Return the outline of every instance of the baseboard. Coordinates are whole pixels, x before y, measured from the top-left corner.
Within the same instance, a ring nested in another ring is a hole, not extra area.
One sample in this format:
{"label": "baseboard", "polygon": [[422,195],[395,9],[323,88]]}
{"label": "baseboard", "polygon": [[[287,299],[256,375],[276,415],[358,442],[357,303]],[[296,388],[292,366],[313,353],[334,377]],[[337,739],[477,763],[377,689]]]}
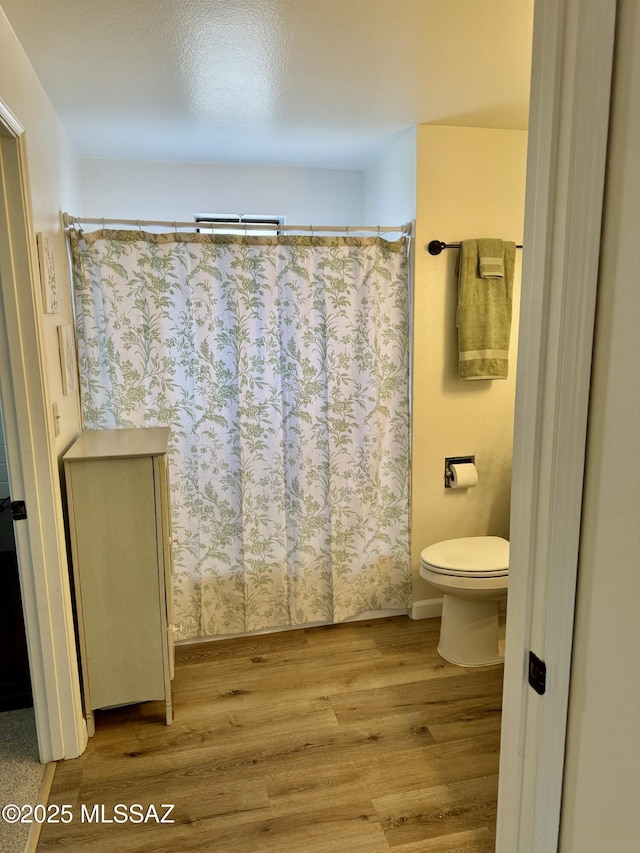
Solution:
{"label": "baseboard", "polygon": [[411,618],[416,620],[420,619],[437,618],[441,616],[443,599],[441,598],[418,601],[414,602],[410,613]]}
{"label": "baseboard", "polygon": [[412,618],[417,618],[405,609],[390,609],[370,611],[348,618],[341,623],[335,623],[323,621],[293,625],[272,627],[249,632],[241,632],[234,634],[225,634],[209,636],[201,636],[185,639],[175,640],[175,646],[178,647],[230,639],[299,630],[308,628],[323,627],[354,622],[408,615]]}

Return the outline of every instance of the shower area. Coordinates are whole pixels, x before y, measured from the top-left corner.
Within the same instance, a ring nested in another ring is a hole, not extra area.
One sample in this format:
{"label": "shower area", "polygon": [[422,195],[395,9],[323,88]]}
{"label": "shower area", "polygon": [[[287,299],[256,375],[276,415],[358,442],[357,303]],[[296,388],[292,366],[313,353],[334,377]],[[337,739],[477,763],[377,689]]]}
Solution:
{"label": "shower area", "polygon": [[[527,131],[424,125],[404,135],[386,151],[362,183],[354,173],[86,161],[83,172],[88,219],[66,220],[73,258],[75,318],[84,429],[170,426],[177,639],[218,636],[351,619],[366,613],[408,613],[414,618],[438,617],[442,598],[418,576],[420,552],[431,543],[463,536],[508,535],[517,325],[512,326],[509,378],[497,382],[460,382],[457,371],[456,250],[434,257],[425,248],[434,239],[452,242],[489,233],[522,243]],[[276,236],[259,235],[249,226],[234,235],[195,232],[195,212],[210,210],[285,212],[287,222],[322,222],[312,229],[285,225]],[[475,454],[480,487],[455,492],[442,488],[445,457]],[[328,222],[383,222],[382,228],[330,230]],[[518,317],[521,253],[516,253],[513,316]],[[397,226],[415,219],[410,236]]]}
{"label": "shower area", "polygon": [[174,568],[174,616],[176,640],[344,621],[367,614],[408,613],[412,596],[409,544],[409,375],[410,353],[408,228],[343,229],[284,227],[277,236],[184,232],[181,222],[159,233],[147,224],[96,221],[102,226],[89,231],[90,220],[67,219],[73,270],[76,337],[84,429],[170,426],[170,482]]}

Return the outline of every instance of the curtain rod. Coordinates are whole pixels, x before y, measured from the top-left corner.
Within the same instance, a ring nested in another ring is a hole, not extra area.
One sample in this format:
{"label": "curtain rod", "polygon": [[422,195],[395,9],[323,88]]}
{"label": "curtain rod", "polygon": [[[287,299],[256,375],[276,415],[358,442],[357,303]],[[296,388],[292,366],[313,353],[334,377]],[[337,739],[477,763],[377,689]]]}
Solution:
{"label": "curtain rod", "polygon": [[[194,230],[200,227],[213,230],[220,229],[229,229],[231,223],[206,223],[151,220],[136,220],[76,217],[66,212],[62,214],[63,225],[65,229],[69,229],[77,225],[84,224],[105,226],[110,225],[122,225],[140,228],[144,226],[163,227],[175,230],[188,228]],[[309,231],[313,233],[343,231],[349,233],[366,231],[379,233],[388,232],[397,232],[412,235],[412,223],[407,223],[399,227],[383,226],[349,226],[277,225],[277,231]],[[244,231],[253,229],[264,230],[266,225],[262,223],[238,223],[238,228]]]}
{"label": "curtain rod", "polygon": [[[427,248],[430,254],[436,256],[440,254],[444,249],[457,248],[461,248],[461,243],[447,243],[437,240],[431,240],[428,245]],[[524,246],[515,244],[517,249],[522,249]]]}

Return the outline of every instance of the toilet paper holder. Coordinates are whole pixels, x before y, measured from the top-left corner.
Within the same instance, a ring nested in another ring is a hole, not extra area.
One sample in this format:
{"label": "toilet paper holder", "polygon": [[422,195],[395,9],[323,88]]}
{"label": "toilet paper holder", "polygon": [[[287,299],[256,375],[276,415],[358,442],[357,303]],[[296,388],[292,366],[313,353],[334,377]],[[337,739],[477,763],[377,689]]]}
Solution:
{"label": "toilet paper holder", "polygon": [[444,477],[445,483],[445,488],[451,488],[451,480],[453,475],[450,469],[451,464],[475,463],[475,455],[471,455],[467,456],[445,457]]}

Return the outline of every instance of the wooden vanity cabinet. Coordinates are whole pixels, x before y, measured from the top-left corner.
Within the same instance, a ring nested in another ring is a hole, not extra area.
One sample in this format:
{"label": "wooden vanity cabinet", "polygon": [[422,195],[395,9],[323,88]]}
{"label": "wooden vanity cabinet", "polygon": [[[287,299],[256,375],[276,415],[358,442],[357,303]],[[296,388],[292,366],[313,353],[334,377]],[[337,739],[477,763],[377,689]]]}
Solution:
{"label": "wooden vanity cabinet", "polygon": [[171,680],[173,675],[172,568],[167,454],[169,428],[85,430],[63,457],[66,485],[85,710],[90,737],[95,731],[93,710],[160,699],[165,702],[167,726],[172,723]]}

